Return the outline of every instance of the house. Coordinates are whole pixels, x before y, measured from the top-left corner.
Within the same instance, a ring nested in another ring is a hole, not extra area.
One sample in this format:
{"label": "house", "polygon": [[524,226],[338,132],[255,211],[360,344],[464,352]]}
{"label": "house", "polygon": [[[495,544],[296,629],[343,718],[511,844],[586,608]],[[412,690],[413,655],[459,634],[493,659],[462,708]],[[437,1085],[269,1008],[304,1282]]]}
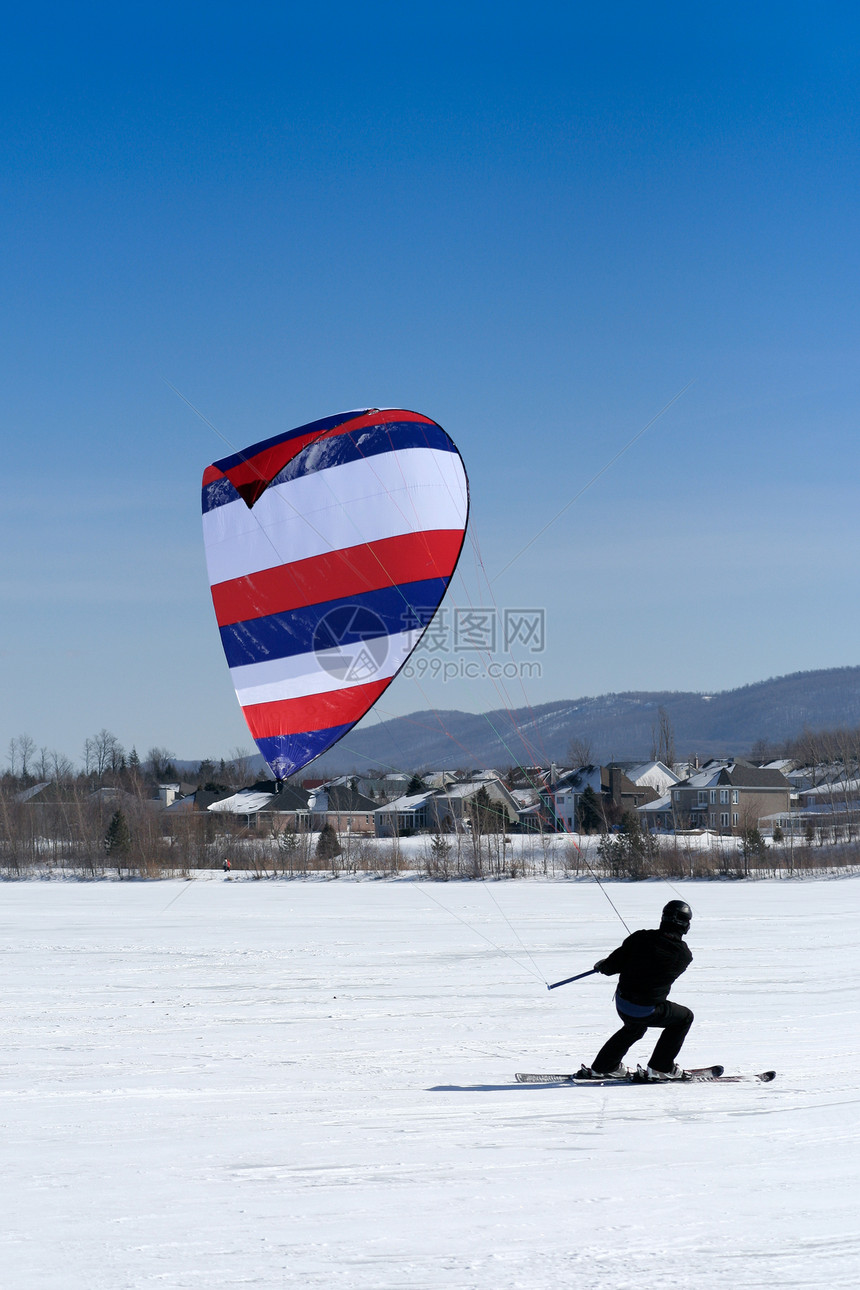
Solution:
{"label": "house", "polygon": [[348,780],[331,781],[309,793],[308,807],[311,817],[311,827],[316,829],[328,824],[337,832],[347,832],[373,834],[377,802],[358,791]]}
{"label": "house", "polygon": [[802,809],[817,811],[860,811],[860,779],[843,776],[839,778],[798,791],[799,803]]}
{"label": "house", "polygon": [[427,791],[419,794],[402,796],[387,804],[377,808],[375,812],[375,832],[377,837],[389,837],[406,835],[417,832],[425,832],[438,826],[438,818],[432,804],[436,796],[435,791]]}
{"label": "house", "polygon": [[469,820],[475,808],[478,795],[484,792],[498,819],[499,827],[510,827],[519,824],[519,808],[518,803],[496,772],[482,772],[479,776],[466,781],[449,784],[435,793],[435,806],[440,832],[460,831]]}
{"label": "house", "polygon": [[671,792],[667,792],[660,797],[639,807],[638,811],[641,827],[648,832],[674,832],[675,822]]}
{"label": "house", "polygon": [[302,786],[310,790],[323,788],[328,789],[334,786],[341,787],[347,786],[369,798],[374,799],[374,808],[404,794],[410,781],[411,776],[404,773],[375,774],[371,773],[344,775],[326,780],[316,779],[303,779]]}
{"label": "house", "polygon": [[674,770],[657,760],[653,760],[635,766],[623,767],[629,780],[638,787],[650,787],[660,796],[665,795],[675,785],[680,781],[680,776],[676,774]]}
{"label": "house", "polygon": [[519,822],[519,810],[517,801],[495,772],[484,772],[480,778],[449,784],[442,788],[415,795],[405,795],[376,810],[376,836],[392,836],[396,833],[425,831],[458,832],[471,825],[480,793],[485,792],[493,818],[493,826],[499,828],[515,827]]}
{"label": "house", "polygon": [[311,826],[308,791],[283,783],[277,785],[271,781],[263,781],[255,785],[214,801],[206,809],[214,814],[222,814],[241,818],[249,830],[257,832],[309,829]]}
{"label": "house", "polygon": [[599,766],[591,764],[563,774],[555,783],[540,790],[540,798],[550,827],[557,831],[582,832],[581,799],[589,787],[601,803],[604,826],[618,822],[623,814],[634,810],[660,796],[655,788],[646,783],[640,785],[633,782],[619,766]]}
{"label": "house", "polygon": [[207,811],[210,806],[234,795],[230,789],[202,789],[198,788],[174,799],[170,804],[165,807],[165,814],[169,816]]}
{"label": "house", "polygon": [[790,809],[791,786],[780,770],[760,768],[740,759],[708,762],[703,768],[679,783],[670,790],[674,828],[708,828],[727,833],[739,834],[757,827],[761,819],[779,812],[786,812]]}

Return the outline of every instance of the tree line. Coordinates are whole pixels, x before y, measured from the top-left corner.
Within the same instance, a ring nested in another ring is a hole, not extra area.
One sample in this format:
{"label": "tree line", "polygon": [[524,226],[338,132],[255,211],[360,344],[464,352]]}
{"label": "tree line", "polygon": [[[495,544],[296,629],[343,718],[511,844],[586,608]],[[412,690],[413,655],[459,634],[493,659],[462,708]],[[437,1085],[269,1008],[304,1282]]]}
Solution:
{"label": "tree line", "polygon": [[[181,780],[174,753],[166,747],[153,746],[141,758],[133,745],[128,751],[111,731],[104,728],[84,740],[80,764],[75,764],[66,754],[45,746],[39,747],[31,736],[25,733],[10,738],[6,751],[6,765],[0,777],[0,787],[22,790],[40,783],[125,788],[135,792],[141,785],[154,789],[158,784]],[[205,759],[199,762],[191,778],[195,785],[216,790],[241,788],[253,782],[252,758],[246,749],[235,749],[229,758]]]}

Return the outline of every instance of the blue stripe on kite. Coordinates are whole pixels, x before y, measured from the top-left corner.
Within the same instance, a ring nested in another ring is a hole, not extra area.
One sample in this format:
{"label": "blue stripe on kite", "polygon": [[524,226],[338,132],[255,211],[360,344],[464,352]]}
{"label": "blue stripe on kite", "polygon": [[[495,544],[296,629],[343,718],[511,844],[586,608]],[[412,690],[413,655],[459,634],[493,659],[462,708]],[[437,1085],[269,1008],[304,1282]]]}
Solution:
{"label": "blue stripe on kite", "polygon": [[[424,448],[456,453],[457,449],[448,435],[436,423],[414,422],[393,422],[349,432],[307,446],[271,482],[281,484],[322,470],[393,451],[417,448]],[[237,500],[238,495],[231,481],[225,477],[207,484],[202,491],[202,509],[204,514],[220,506]],[[213,464],[223,471],[262,450],[267,444],[260,444],[243,453]],[[273,444],[286,441],[299,433],[304,433],[313,428],[303,426],[300,430],[267,442]],[[345,419],[341,417],[327,419],[338,425]]]}
{"label": "blue stripe on kite", "polygon": [[278,434],[213,463],[215,467],[223,473],[249,460],[262,451],[306,434],[322,432],[333,428],[358,416],[366,415],[367,409],[338,414],[309,423],[284,433]]}
{"label": "blue stripe on kite", "polygon": [[390,452],[416,448],[423,448],[452,452],[457,452],[450,438],[438,425],[412,422],[394,422],[345,433],[308,446],[275,477],[273,484],[280,484],[331,467],[338,466]]}
{"label": "blue stripe on kite", "polygon": [[355,722],[344,725],[302,733],[258,739],[255,741],[259,750],[277,778],[285,779],[325,751],[351,729]]}
{"label": "blue stripe on kite", "polygon": [[438,577],[341,598],[270,616],[227,625],[219,629],[228,664],[231,668],[321,650],[335,650],[340,646],[423,628],[431,621],[448,585],[449,578]]}
{"label": "blue stripe on kite", "polygon": [[203,487],[202,492],[202,512],[205,516],[209,512],[219,507],[237,501],[240,495],[228,477],[222,477]]}

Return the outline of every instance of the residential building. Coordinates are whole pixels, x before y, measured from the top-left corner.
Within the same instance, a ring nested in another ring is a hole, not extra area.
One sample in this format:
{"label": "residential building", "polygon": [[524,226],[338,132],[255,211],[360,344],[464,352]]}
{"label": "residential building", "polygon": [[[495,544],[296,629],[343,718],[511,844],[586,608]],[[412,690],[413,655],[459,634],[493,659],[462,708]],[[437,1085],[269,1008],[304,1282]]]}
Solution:
{"label": "residential building", "polygon": [[790,809],[791,787],[784,775],[776,769],[762,769],[740,759],[708,762],[702,769],[670,789],[673,824],[673,828],[707,828],[723,833],[739,834],[757,826],[762,818]]}
{"label": "residential building", "polygon": [[619,766],[604,766],[588,765],[561,775],[557,780],[540,791],[540,797],[548,826],[558,831],[571,832],[582,832],[580,813],[582,795],[590,788],[601,803],[605,827],[618,822],[625,812],[634,811],[644,804],[658,797],[657,791],[647,783],[640,785],[633,782]]}
{"label": "residential building", "polygon": [[425,832],[438,826],[438,817],[432,805],[436,796],[435,791],[428,791],[415,795],[404,795],[376,809],[374,816],[376,836],[381,837],[399,836],[417,832]]}
{"label": "residential building", "polygon": [[272,781],[263,781],[249,788],[243,789],[227,797],[220,798],[208,806],[207,810],[214,814],[225,814],[243,819],[246,827],[253,832],[276,832],[311,828],[308,791],[283,783],[278,786]]}
{"label": "residential building", "polygon": [[478,779],[452,783],[434,791],[415,795],[405,795],[375,811],[377,836],[391,836],[395,833],[423,831],[458,832],[470,826],[477,800],[483,791],[502,828],[515,827],[519,822],[519,807],[517,801],[495,772],[488,772]]}
{"label": "residential building", "polygon": [[338,780],[325,785],[309,793],[308,807],[311,817],[311,828],[316,829],[328,824],[338,832],[346,832],[372,834],[374,830],[374,821],[377,804],[372,798],[361,793],[347,781]]}

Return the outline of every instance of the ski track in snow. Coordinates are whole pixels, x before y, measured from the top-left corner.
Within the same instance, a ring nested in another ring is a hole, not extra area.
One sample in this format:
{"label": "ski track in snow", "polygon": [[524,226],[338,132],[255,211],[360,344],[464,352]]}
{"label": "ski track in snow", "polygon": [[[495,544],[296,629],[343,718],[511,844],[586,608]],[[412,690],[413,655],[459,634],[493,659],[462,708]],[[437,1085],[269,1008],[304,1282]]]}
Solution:
{"label": "ski track in snow", "polygon": [[[0,1155],[0,1281],[4,1290],[204,1290],[216,1287],[322,1287],[349,1290],[657,1290],[856,1287],[860,1279],[857,938],[860,880],[679,884],[694,910],[691,968],[672,993],[698,1016],[683,1054],[689,1065],[721,1061],[729,1072],[778,1068],[776,1083],[603,1088],[516,1085],[515,1070],[565,1070],[590,1060],[615,1023],[610,980],[591,977],[552,993],[500,951],[525,961],[515,930],[549,981],[587,967],[625,935],[596,885],[523,881],[494,884],[492,892],[512,927],[479,884],[434,885],[432,904],[409,882],[225,882],[202,879],[169,907],[181,883],[4,883],[0,889],[2,1151]],[[631,927],[654,925],[667,888],[649,884],[610,884],[610,894]],[[649,1056],[645,1041],[629,1054],[634,1062]]]}

